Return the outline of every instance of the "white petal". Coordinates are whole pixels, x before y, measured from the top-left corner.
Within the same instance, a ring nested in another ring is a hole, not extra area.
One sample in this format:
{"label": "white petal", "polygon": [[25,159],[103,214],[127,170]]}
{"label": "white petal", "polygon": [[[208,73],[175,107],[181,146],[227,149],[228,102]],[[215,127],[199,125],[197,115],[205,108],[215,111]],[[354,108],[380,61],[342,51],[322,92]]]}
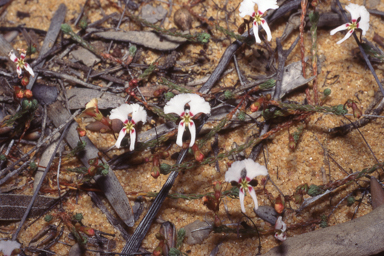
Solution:
{"label": "white petal", "polygon": [[30,65],[27,63],[25,63],[24,66],[25,70],[33,77],[34,77],[34,72]]}
{"label": "white petal", "polygon": [[258,25],[255,21],[253,24],[253,30],[255,38],[256,43],[261,43],[260,36],[259,38],[258,31]]}
{"label": "white petal", "polygon": [[241,207],[242,212],[245,213],[244,200],[245,195],[244,192],[243,193],[241,188],[240,191],[239,196]]}
{"label": "white petal", "polygon": [[176,142],[177,146],[178,144],[181,148],[183,143],[182,140],[183,135],[185,128],[185,124],[184,122],[180,122],[178,126],[178,133]]}
{"label": "white petal", "polygon": [[353,20],[357,20],[360,16],[360,5],[355,4],[351,3],[349,5],[345,7],[348,12],[350,12],[351,16],[352,21]]}
{"label": "white petal", "polygon": [[365,35],[369,28],[369,23],[370,15],[366,8],[364,6],[360,6],[359,12],[360,10],[360,15],[361,19],[359,23],[359,28],[363,31],[362,34],[363,35]]}
{"label": "white petal", "polygon": [[210,114],[211,110],[211,108],[208,102],[206,102],[204,98],[196,94],[189,94],[190,100],[191,100],[189,104],[190,106],[190,112],[194,115],[201,113]]}
{"label": "white petal", "polygon": [[189,129],[191,136],[190,144],[189,147],[192,147],[194,145],[196,137],[196,130],[195,123],[191,120],[189,124]]}
{"label": "white petal", "polygon": [[280,7],[277,4],[277,0],[254,0],[252,1],[258,5],[258,11],[262,12],[263,13],[269,9],[276,9]]}
{"label": "white petal", "polygon": [[254,12],[254,5],[255,5],[253,1],[251,0],[245,0],[240,4],[239,11],[239,16],[243,18],[248,15],[251,16]]}
{"label": "white petal", "polygon": [[3,252],[3,255],[11,255],[11,254],[15,249],[19,249],[21,245],[18,242],[9,240],[4,240],[0,241],[0,251]]}
{"label": "white petal", "polygon": [[241,177],[241,169],[242,171],[245,167],[245,165],[244,161],[235,161],[227,171],[225,175],[225,181],[228,182],[234,181],[238,182]]}
{"label": "white petal", "polygon": [[135,146],[136,134],[136,130],[133,128],[130,132],[130,151],[133,151]]}
{"label": "white petal", "polygon": [[276,232],[274,236],[275,238],[281,241],[285,241],[286,240],[286,236],[285,232]]}
{"label": "white petal", "polygon": [[140,122],[140,120],[144,124],[146,123],[147,113],[143,106],[136,104],[131,104],[132,110],[132,120],[136,123]]}
{"label": "white petal", "polygon": [[185,104],[189,104],[190,108],[190,112],[194,115],[201,113],[209,114],[211,109],[209,103],[204,100],[205,99],[196,94],[186,93],[188,94],[181,94],[177,95],[170,100],[165,106],[164,109],[164,113],[167,114],[171,113],[175,113],[180,116],[184,111]]}
{"label": "white petal", "polygon": [[276,219],[275,228],[277,230],[281,230],[283,232],[287,231],[286,230],[286,225],[282,220],[282,216],[279,216],[277,220]]}
{"label": "white petal", "polygon": [[126,129],[124,127],[119,133],[119,135],[117,141],[116,140],[115,146],[118,148],[120,148],[121,142],[124,137],[125,137],[126,133]]}
{"label": "white petal", "polygon": [[190,102],[190,94],[179,94],[174,97],[168,102],[166,104],[164,108],[164,112],[165,114],[174,113],[180,116],[184,111],[184,107],[186,103]]}
{"label": "white petal", "polygon": [[[26,52],[25,51],[21,51],[20,54],[20,58],[24,60],[26,56]],[[18,50],[19,50],[19,49],[18,48]]]}
{"label": "white petal", "polygon": [[242,161],[244,162],[247,173],[247,177],[251,179],[252,179],[257,176],[262,175],[266,176],[267,174],[268,176],[268,171],[266,167],[255,162],[251,159],[246,159]]}
{"label": "white petal", "polygon": [[20,66],[17,65],[17,66],[16,70],[19,77],[22,75],[22,68],[21,70]]}
{"label": "white petal", "polygon": [[254,202],[254,209],[257,210],[258,208],[258,203],[256,195],[254,188],[250,186],[249,188],[248,186],[249,193],[252,198]]}
{"label": "white petal", "polygon": [[114,109],[112,109],[109,117],[111,120],[114,119],[118,119],[123,122],[126,122],[124,121],[128,120],[128,116],[131,112],[132,114],[132,105],[128,104],[123,104],[118,107]]}
{"label": "white petal", "polygon": [[352,35],[354,31],[352,30],[348,31],[347,33],[343,39],[337,42],[337,44],[340,44],[346,40]]}
{"label": "white petal", "polygon": [[267,40],[270,41],[271,41],[272,37],[270,29],[265,19],[262,19],[261,25],[265,31],[267,35]]}
{"label": "white petal", "polygon": [[347,24],[344,24],[330,31],[330,35],[333,35],[337,32],[342,31],[347,29],[349,27],[346,25],[350,25],[350,23],[345,23]]}
{"label": "white petal", "polygon": [[17,62],[19,60],[14,53],[12,49],[9,54],[10,59],[14,62]]}

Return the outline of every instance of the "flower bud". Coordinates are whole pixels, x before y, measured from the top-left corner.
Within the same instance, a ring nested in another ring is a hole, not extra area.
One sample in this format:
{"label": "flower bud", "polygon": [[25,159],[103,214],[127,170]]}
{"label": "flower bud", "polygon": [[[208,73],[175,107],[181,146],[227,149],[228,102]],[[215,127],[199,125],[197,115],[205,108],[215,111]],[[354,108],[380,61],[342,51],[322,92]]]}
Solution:
{"label": "flower bud", "polygon": [[260,109],[260,103],[257,101],[255,102],[250,106],[251,112],[255,112],[258,111],[259,107]]}
{"label": "flower bud", "polygon": [[21,85],[23,86],[27,86],[29,83],[29,77],[27,76],[23,76],[23,78],[21,80]]}
{"label": "flower bud", "polygon": [[204,159],[204,154],[199,150],[195,152],[194,151],[195,160],[199,162],[202,162]]}
{"label": "flower bud", "polygon": [[160,168],[157,166],[153,166],[152,169],[151,176],[156,179],[160,176]]}
{"label": "flower bud", "polygon": [[171,165],[163,163],[161,164],[160,165],[160,173],[164,175],[166,175],[170,173],[171,169]]}
{"label": "flower bud", "polygon": [[97,171],[95,166],[90,166],[88,169],[88,175],[92,177],[96,175],[96,171]]}
{"label": "flower bud", "polygon": [[217,227],[221,226],[222,225],[221,221],[217,215],[215,213],[214,220],[214,226]]}
{"label": "flower bud", "polygon": [[80,137],[84,137],[86,135],[86,131],[83,129],[79,127],[76,128],[76,129]]}
{"label": "flower bud", "polygon": [[95,230],[89,227],[81,226],[79,229],[79,231],[81,231],[87,235],[90,236],[94,236],[95,234]]}
{"label": "flower bud", "polygon": [[24,97],[24,93],[23,89],[22,91],[20,87],[16,86],[15,89],[15,97],[19,99],[22,99]]}
{"label": "flower bud", "polygon": [[296,143],[294,141],[290,141],[288,145],[291,150],[294,150],[296,147]]}
{"label": "flower bud", "polygon": [[27,90],[24,91],[24,96],[29,99],[32,98],[33,94],[32,95],[32,91],[27,89]]}
{"label": "flower bud", "polygon": [[284,210],[284,198],[280,195],[276,198],[275,202],[275,206],[274,207],[277,213],[281,214]]}

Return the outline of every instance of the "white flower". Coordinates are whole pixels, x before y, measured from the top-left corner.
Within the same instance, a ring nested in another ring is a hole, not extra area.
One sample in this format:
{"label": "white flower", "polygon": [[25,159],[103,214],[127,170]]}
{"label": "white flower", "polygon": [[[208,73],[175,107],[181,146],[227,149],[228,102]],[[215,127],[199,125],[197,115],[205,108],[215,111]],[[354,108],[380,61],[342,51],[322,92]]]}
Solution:
{"label": "white flower", "polygon": [[286,228],[286,224],[282,221],[282,217],[280,216],[279,216],[275,224],[275,230],[277,230],[277,231],[274,236],[277,239],[281,241],[285,241],[286,239],[286,232],[285,234]]}
{"label": "white flower", "polygon": [[18,242],[14,241],[7,240],[4,240],[0,241],[0,251],[2,251],[4,256],[9,256],[14,251],[12,250],[18,249],[20,248],[20,244]]}
{"label": "white flower", "polygon": [[12,61],[17,64],[17,73],[19,77],[21,77],[22,71],[23,68],[30,73],[31,76],[34,77],[34,73],[32,69],[29,64],[24,61],[26,54],[25,50],[21,49],[17,49],[20,51],[20,58],[17,58],[12,49],[11,52],[10,50],[9,56]]}
{"label": "white flower", "polygon": [[[276,0],[243,0],[243,1],[240,6],[239,10],[240,14],[239,13],[240,17],[251,16],[253,19],[253,28],[255,39],[257,43],[261,43],[261,41],[259,35],[258,36],[259,25],[261,25],[265,31],[267,35],[267,41],[271,41],[272,37],[270,29],[265,19],[263,18],[262,17],[265,12],[270,9],[275,9],[279,8],[279,7]],[[254,11],[254,5],[257,4],[258,8],[257,12]]]}
{"label": "white flower", "polygon": [[122,121],[124,125],[120,132],[117,140],[115,144],[116,147],[119,148],[122,140],[128,131],[130,135],[130,150],[133,152],[136,138],[135,124],[141,121],[141,122],[145,123],[146,121],[147,114],[143,107],[137,104],[123,104],[117,108],[112,110],[109,119],[118,119]]}
{"label": "white flower", "polygon": [[[337,32],[348,29],[348,31],[344,38],[341,40],[337,42],[338,45],[350,37],[355,30],[355,29],[360,28],[362,31],[362,35],[365,35],[367,31],[369,28],[369,13],[364,6],[356,5],[358,4],[352,4],[352,3],[345,7],[351,14],[351,19],[352,23],[347,23],[340,26],[334,29],[330,32],[330,35],[334,35]],[[358,22],[359,17],[360,21]]]}
{"label": "white flower", "polygon": [[174,113],[180,116],[181,120],[178,126],[178,133],[176,143],[177,145],[182,146],[182,137],[186,127],[188,127],[191,135],[191,139],[189,147],[191,147],[194,145],[196,137],[196,129],[195,124],[192,118],[199,113],[210,114],[211,109],[209,103],[204,100],[205,99],[198,95],[194,94],[179,94],[174,97],[165,105],[164,110],[164,114]]}
{"label": "white flower", "polygon": [[245,194],[245,190],[248,190],[254,202],[255,210],[259,209],[258,208],[258,204],[255,191],[253,187],[250,184],[253,178],[260,175],[268,175],[268,171],[265,166],[260,165],[260,164],[255,162],[251,159],[245,159],[245,160],[233,162],[231,166],[227,171],[225,175],[225,181],[228,182],[234,181],[240,184],[240,188],[239,197],[240,199],[241,209],[245,214],[244,200]]}

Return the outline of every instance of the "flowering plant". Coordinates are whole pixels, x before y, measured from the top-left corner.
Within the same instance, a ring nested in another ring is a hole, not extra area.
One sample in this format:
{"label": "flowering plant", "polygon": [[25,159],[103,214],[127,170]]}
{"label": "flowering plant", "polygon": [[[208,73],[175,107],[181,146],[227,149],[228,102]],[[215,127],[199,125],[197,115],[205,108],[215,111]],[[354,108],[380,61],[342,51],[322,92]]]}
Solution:
{"label": "flowering plant", "polygon": [[12,61],[17,64],[17,73],[19,77],[20,78],[21,78],[22,70],[23,68],[30,73],[31,76],[34,77],[34,73],[32,69],[29,64],[24,61],[26,56],[26,51],[23,49],[18,49],[20,52],[20,58],[16,57],[16,56],[13,51],[13,50],[10,51],[9,56]]}
{"label": "flowering plant", "polygon": [[[271,41],[272,37],[270,29],[265,19],[263,18],[262,17],[265,12],[270,9],[275,9],[279,8],[279,7],[276,0],[244,0],[241,4],[239,9],[240,15],[239,13],[240,17],[251,16],[253,19],[253,28],[255,39],[257,43],[261,43],[261,41],[259,35],[258,36],[259,25],[261,25],[265,31],[267,35],[267,41]],[[254,11],[254,7],[256,3],[258,7],[258,8],[257,12]]]}
{"label": "flowering plant", "polygon": [[130,138],[130,150],[133,152],[136,138],[135,124],[141,121],[141,122],[146,123],[147,114],[143,107],[137,104],[123,104],[115,109],[111,110],[110,119],[118,119],[122,121],[124,125],[120,132],[117,140],[115,144],[116,148],[120,148],[121,142],[128,131]]}
{"label": "flowering plant", "polygon": [[191,139],[189,147],[192,147],[195,142],[196,136],[196,130],[194,122],[193,117],[199,113],[210,114],[211,109],[209,103],[204,100],[205,99],[198,95],[194,94],[179,94],[174,97],[165,105],[164,110],[164,114],[174,113],[180,116],[181,120],[178,126],[178,133],[176,143],[177,145],[182,146],[182,137],[186,127],[188,127],[191,135]]}
{"label": "flowering plant", "polygon": [[245,214],[244,199],[245,195],[245,191],[248,190],[254,202],[255,210],[259,209],[258,208],[258,204],[256,194],[253,185],[257,185],[252,182],[253,178],[260,175],[268,175],[268,171],[265,166],[260,165],[260,164],[255,162],[251,159],[245,159],[245,160],[233,162],[231,166],[227,171],[225,175],[225,181],[228,182],[234,183],[240,187],[239,197],[240,199],[241,209]]}
{"label": "flowering plant", "polygon": [[333,35],[337,32],[344,30],[348,30],[347,34],[345,35],[343,39],[338,41],[337,44],[339,44],[343,42],[350,37],[355,30],[355,29],[360,28],[362,31],[362,36],[363,34],[364,36],[369,28],[369,13],[365,7],[355,4],[353,4],[352,3],[345,7],[347,11],[351,13],[351,19],[352,23],[347,23],[340,26],[334,29],[330,32],[330,35]]}

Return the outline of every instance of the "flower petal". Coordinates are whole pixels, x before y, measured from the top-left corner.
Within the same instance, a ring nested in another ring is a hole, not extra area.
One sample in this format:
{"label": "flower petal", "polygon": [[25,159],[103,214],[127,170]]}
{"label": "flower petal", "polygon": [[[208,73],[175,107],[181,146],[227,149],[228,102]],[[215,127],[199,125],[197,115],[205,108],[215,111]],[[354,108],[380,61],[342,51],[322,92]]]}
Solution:
{"label": "flower petal", "polygon": [[14,63],[18,62],[19,59],[17,58],[12,49],[9,54],[10,59],[14,62],[16,62]]}
{"label": "flower petal", "polygon": [[178,144],[181,148],[183,143],[182,141],[183,135],[185,128],[185,123],[181,121],[178,126],[178,133],[176,142],[177,146]]}
{"label": "flower petal", "polygon": [[130,132],[130,151],[133,151],[135,146],[136,135],[136,131],[133,127],[132,130]]}
{"label": "flower petal", "polygon": [[369,28],[369,21],[370,15],[366,8],[364,6],[360,6],[360,8],[359,10],[361,19],[359,23],[359,27],[362,31],[362,35],[365,35]]}
{"label": "flower petal", "polygon": [[338,41],[337,44],[340,44],[346,40],[353,34],[354,30],[351,30],[347,32],[347,33],[342,40]]}
{"label": "flower petal", "polygon": [[282,216],[279,216],[277,220],[276,219],[275,228],[277,230],[281,230],[283,232],[287,231],[286,230],[286,225],[282,220]]}
{"label": "flower petal", "polygon": [[251,0],[245,0],[240,4],[239,11],[239,16],[243,18],[248,15],[251,16],[254,12],[254,7],[255,3]]}
{"label": "flower petal", "polygon": [[190,135],[191,133],[191,138],[189,147],[191,147],[195,144],[196,134],[196,130],[195,123],[191,120],[190,119],[189,127]]}
{"label": "flower petal", "polygon": [[165,114],[174,113],[180,116],[184,111],[184,108],[185,104],[190,102],[190,94],[179,94],[174,97],[168,102],[166,104],[164,108],[164,112]]}
{"label": "flower petal", "polygon": [[270,29],[265,19],[262,19],[261,25],[265,31],[267,35],[267,40],[270,41],[271,41],[272,37]]}
{"label": "flower petal", "polygon": [[35,76],[34,72],[30,65],[27,63],[25,63],[24,66],[25,70],[33,77]]}
{"label": "flower petal", "polygon": [[123,122],[125,122],[128,118],[128,116],[131,112],[132,114],[132,105],[130,104],[123,104],[118,107],[114,109],[112,109],[109,117],[111,120],[114,119],[118,119]]}
{"label": "flower petal", "polygon": [[[20,58],[24,60],[26,56],[26,52],[22,50],[20,50]],[[18,50],[19,50],[19,49],[18,48]]]}
{"label": "flower petal", "polygon": [[184,111],[184,106],[188,103],[190,107],[190,112],[194,115],[201,113],[209,114],[211,110],[209,103],[205,101],[205,99],[196,94],[189,93],[187,94],[181,94],[177,95],[170,100],[165,106],[164,109],[164,113],[167,114],[171,113],[175,113],[180,116]]}
{"label": "flower petal", "polygon": [[253,24],[253,30],[255,38],[256,43],[261,43],[260,36],[259,38],[258,31],[258,25],[255,21]]}
{"label": "flower petal", "polygon": [[125,137],[126,133],[126,129],[124,128],[120,130],[118,138],[115,144],[116,147],[119,148],[120,148],[122,139]]}
{"label": "flower petal", "polygon": [[248,188],[250,196],[251,196],[254,202],[254,209],[257,210],[258,208],[258,203],[255,191],[253,187],[249,186]]}
{"label": "flower petal", "polygon": [[189,104],[190,106],[190,112],[194,115],[201,113],[210,114],[211,110],[210,104],[209,103],[205,101],[205,99],[195,94],[189,94],[190,100],[191,100]]}
{"label": "flower petal", "polygon": [[17,65],[17,66],[16,70],[19,77],[21,77],[22,73],[22,68],[21,70],[20,66]]}
{"label": "flower petal", "polygon": [[234,181],[238,182],[241,177],[241,169],[242,171],[245,167],[245,165],[244,161],[235,161],[227,171],[225,175],[225,181],[228,182]]}
{"label": "flower petal", "polygon": [[360,5],[351,3],[344,8],[349,12],[350,12],[351,16],[351,20],[357,20],[360,16]]}
{"label": "flower petal", "polygon": [[143,106],[136,104],[131,104],[132,110],[132,120],[136,123],[140,122],[140,120],[144,124],[146,123],[147,113]]}
{"label": "flower petal", "polygon": [[244,200],[245,195],[243,191],[241,190],[243,189],[240,189],[239,196],[241,207],[242,212],[245,213]]}
{"label": "flower petal", "polygon": [[268,175],[268,171],[266,167],[256,162],[251,159],[246,159],[242,161],[245,163],[245,167],[247,171],[247,177],[251,179],[255,178],[256,176],[263,175],[265,176]]}
{"label": "flower petal", "polygon": [[351,23],[348,23],[344,24],[330,31],[330,35],[333,35],[337,32],[342,31],[347,29],[350,24]]}
{"label": "flower petal", "polygon": [[258,5],[258,11],[262,12],[263,13],[269,9],[276,9],[280,7],[277,4],[277,0],[254,0],[252,1]]}
{"label": "flower petal", "polygon": [[274,236],[275,238],[281,241],[285,241],[286,239],[286,233],[284,232],[276,232]]}

